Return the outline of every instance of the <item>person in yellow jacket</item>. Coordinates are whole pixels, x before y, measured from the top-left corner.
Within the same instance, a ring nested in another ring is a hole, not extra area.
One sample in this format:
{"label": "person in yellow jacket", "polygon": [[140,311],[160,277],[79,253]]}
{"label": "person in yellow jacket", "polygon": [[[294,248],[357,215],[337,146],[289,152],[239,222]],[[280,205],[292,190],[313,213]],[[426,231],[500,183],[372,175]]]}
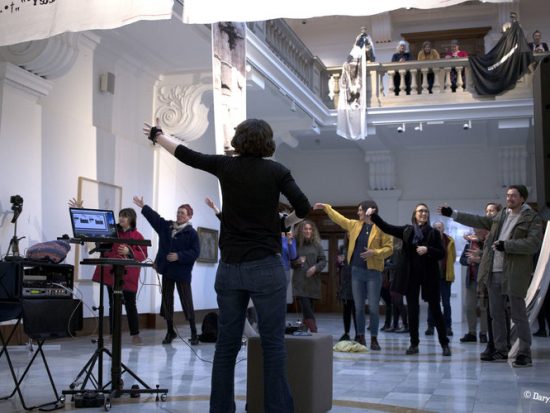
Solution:
{"label": "person in yellow jacket", "polygon": [[[445,257],[439,261],[440,277],[440,292],[443,309],[443,313],[446,325],[448,337],[453,335],[450,299],[451,293],[451,284],[455,281],[454,265],[456,258],[456,251],[454,239],[444,232],[445,228],[444,223],[439,221],[433,223],[433,228],[437,229],[440,233],[445,251]],[[433,318],[430,312],[428,312],[428,328],[425,334],[428,335],[433,335],[434,331],[434,325]]]}
{"label": "person in yellow jacket", "polygon": [[359,219],[348,219],[336,211],[328,204],[316,203],[313,209],[325,211],[330,219],[349,233],[349,243],[347,255],[347,261],[351,267],[352,279],[352,292],[355,304],[357,328],[358,335],[355,340],[366,346],[365,333],[365,299],[368,299],[370,319],[371,350],[382,350],[377,340],[379,325],[379,305],[382,277],[382,272],[384,268],[384,260],[393,254],[393,242],[392,237],[382,232],[365,214],[368,208],[378,208],[374,201],[369,200],[359,203],[357,213]]}

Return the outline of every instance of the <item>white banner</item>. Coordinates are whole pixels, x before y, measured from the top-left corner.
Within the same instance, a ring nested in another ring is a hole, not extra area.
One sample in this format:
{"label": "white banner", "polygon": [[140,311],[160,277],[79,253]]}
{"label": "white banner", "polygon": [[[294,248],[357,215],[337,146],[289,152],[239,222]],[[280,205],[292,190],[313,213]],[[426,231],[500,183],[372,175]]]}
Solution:
{"label": "white banner", "polygon": [[0,0],[0,46],[8,45],[46,38],[68,31],[75,32],[96,29],[110,29],[126,25],[139,20],[151,20],[170,19],[172,14],[173,0]]}
{"label": "white banner", "polygon": [[[185,0],[183,20],[186,23],[211,23],[223,21],[261,21],[279,18],[306,18],[335,15],[360,16],[369,16],[401,8],[413,8],[426,9],[446,7],[465,2],[467,0],[396,0],[374,1],[343,0],[333,1],[305,0],[279,0],[275,1],[247,0]],[[501,3],[512,2],[512,0],[484,0],[490,3]]]}

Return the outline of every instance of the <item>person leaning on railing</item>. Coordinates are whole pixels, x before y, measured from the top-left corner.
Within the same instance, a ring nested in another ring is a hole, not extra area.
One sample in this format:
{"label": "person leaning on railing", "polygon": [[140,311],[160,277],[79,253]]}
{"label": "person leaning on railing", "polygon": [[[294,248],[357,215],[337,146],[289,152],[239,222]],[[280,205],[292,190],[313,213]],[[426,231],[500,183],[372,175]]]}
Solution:
{"label": "person leaning on railing", "polygon": [[[433,60],[437,60],[441,58],[437,50],[433,49],[430,41],[425,41],[422,46],[422,50],[418,54],[417,59],[418,61]],[[432,91],[435,77],[432,69],[430,69],[427,75],[428,87],[428,91],[431,95]],[[423,74],[420,74],[420,84],[424,83],[423,82]]]}

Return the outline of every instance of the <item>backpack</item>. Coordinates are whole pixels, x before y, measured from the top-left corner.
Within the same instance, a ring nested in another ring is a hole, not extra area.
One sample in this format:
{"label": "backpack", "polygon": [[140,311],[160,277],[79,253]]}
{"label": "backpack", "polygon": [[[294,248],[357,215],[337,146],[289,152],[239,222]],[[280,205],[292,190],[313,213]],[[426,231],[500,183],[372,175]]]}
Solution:
{"label": "backpack", "polygon": [[214,343],[217,341],[218,327],[218,314],[215,312],[208,312],[205,316],[202,322],[201,333],[198,337],[201,342],[210,343]]}

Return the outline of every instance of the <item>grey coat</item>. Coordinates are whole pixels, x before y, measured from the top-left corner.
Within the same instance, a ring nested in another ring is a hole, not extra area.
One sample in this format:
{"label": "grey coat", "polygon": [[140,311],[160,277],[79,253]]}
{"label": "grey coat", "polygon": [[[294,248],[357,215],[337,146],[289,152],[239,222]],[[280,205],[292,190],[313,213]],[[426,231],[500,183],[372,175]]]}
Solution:
{"label": "grey coat", "polygon": [[[294,269],[292,280],[294,295],[298,297],[307,297],[317,299],[321,299],[321,284],[320,273],[326,264],[326,258],[321,245],[313,244],[306,244],[308,245],[298,246],[297,251],[298,257],[305,256],[306,258],[304,265],[298,268],[293,267]],[[315,264],[317,271],[312,277],[306,277],[307,270]]]}
{"label": "grey coat", "polygon": [[[542,239],[542,220],[536,212],[525,203],[521,210],[519,218],[511,233],[510,239],[504,241],[504,262],[502,291],[509,295],[524,298],[530,283],[533,266],[533,256],[540,250]],[[459,212],[454,221],[475,228],[483,228],[490,231],[484,245],[482,258],[478,273],[478,289],[487,282],[492,271],[494,252],[492,248],[493,243],[498,240],[508,210],[503,209],[494,217],[478,216]]]}

